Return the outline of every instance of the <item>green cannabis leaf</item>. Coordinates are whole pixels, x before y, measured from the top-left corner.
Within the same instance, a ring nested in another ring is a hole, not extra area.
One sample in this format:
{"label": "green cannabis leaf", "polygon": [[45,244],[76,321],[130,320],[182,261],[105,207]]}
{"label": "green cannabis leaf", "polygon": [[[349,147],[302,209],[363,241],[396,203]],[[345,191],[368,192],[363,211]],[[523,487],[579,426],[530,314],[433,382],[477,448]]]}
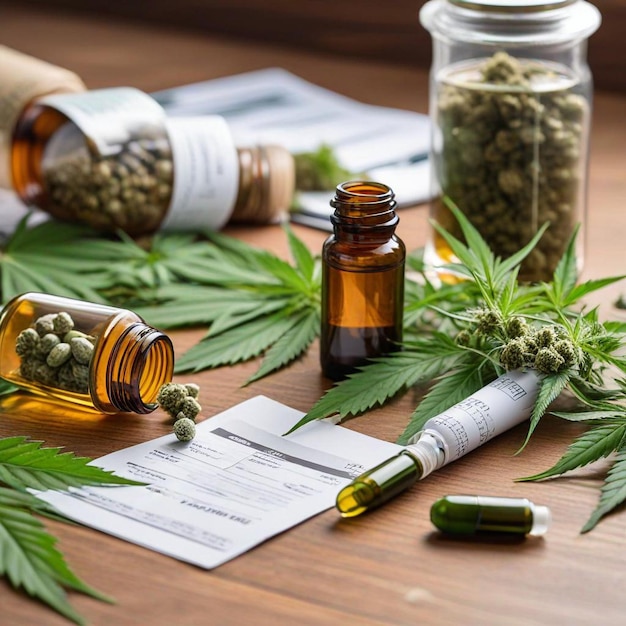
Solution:
{"label": "green cannabis leaf", "polygon": [[154,297],[158,304],[136,307],[135,311],[153,324],[163,328],[201,324],[209,326],[206,337],[177,359],[175,372],[197,371],[240,362],[264,354],[264,359],[259,369],[247,382],[252,382],[284,366],[302,354],[319,332],[320,264],[286,224],[285,229],[294,266],[265,251],[257,249],[220,234],[206,233],[214,245],[208,245],[204,254],[196,255],[195,267],[199,270],[193,276],[189,274],[190,263],[180,268],[180,275],[194,284],[171,284],[155,290]]}
{"label": "green cannabis leaf", "polygon": [[100,274],[103,265],[88,256],[89,246],[82,246],[83,238],[88,236],[89,230],[79,226],[63,224],[51,221],[43,223],[32,228],[28,228],[29,213],[22,219],[4,247],[0,259],[0,272],[2,299],[3,303],[16,295],[30,291],[36,291],[64,296],[81,298],[98,302],[104,301],[97,289],[103,284]]}
{"label": "green cannabis leaf", "polygon": [[296,189],[300,191],[323,191],[333,189],[343,181],[365,176],[364,173],[353,173],[341,166],[331,146],[323,144],[316,151],[294,154]]}
{"label": "green cannabis leaf", "polygon": [[[332,388],[313,407],[289,432],[292,432],[308,422],[337,414],[341,418],[362,413],[383,403],[397,394],[417,384],[426,384],[443,371],[449,371],[460,358],[458,350],[444,335],[435,334],[431,340],[417,341],[407,345],[405,350],[396,354],[392,357],[383,357],[374,359],[371,365],[349,376],[347,380]],[[370,375],[375,369],[375,376]]]}
{"label": "green cannabis leaf", "polygon": [[607,457],[614,455],[601,490],[599,502],[581,531],[588,532],[594,528],[600,519],[620,506],[626,501],[626,406],[623,402],[626,394],[626,380],[619,379],[617,383],[622,396],[612,401],[592,401],[589,406],[584,406],[580,411],[566,412],[553,411],[553,414],[567,420],[587,423],[592,427],[576,439],[568,448],[562,457],[550,468],[535,475],[517,479],[521,481],[529,481],[542,480],[559,476]]}
{"label": "green cannabis leaf", "polygon": [[195,371],[239,362],[264,354],[263,364],[248,382],[252,382],[285,366],[303,353],[319,333],[320,263],[285,224],[285,229],[295,266],[267,252],[218,233],[206,232],[202,237],[188,233],[157,234],[149,241],[135,241],[123,233],[105,237],[86,227],[50,221],[29,228],[27,214],[7,243],[0,257],[0,285],[3,302],[26,291],[38,291],[131,308],[152,324],[162,329],[202,325],[209,326],[206,338],[177,360],[176,372]]}
{"label": "green cannabis leaf", "polygon": [[165,242],[156,237],[151,250],[146,250],[122,233],[119,238],[106,238],[87,227],[53,221],[47,221],[29,228],[27,223],[32,215],[27,213],[5,245],[0,256],[0,274],[2,301],[6,302],[14,296],[31,291],[115,304],[123,303],[126,299],[135,300],[142,297],[136,293],[177,279],[176,265],[171,258],[176,253],[177,263],[188,262],[181,250],[196,252],[189,244],[189,237],[172,236]]}
{"label": "green cannabis leaf", "polygon": [[86,623],[69,603],[64,588],[75,590],[100,600],[112,602],[110,598],[93,589],[80,580],[69,567],[61,554],[55,547],[56,540],[45,529],[40,521],[35,517],[35,513],[62,519],[51,506],[29,493],[28,489],[55,489],[59,490],[86,485],[140,485],[136,481],[128,480],[88,464],[90,459],[76,456],[70,452],[61,453],[59,448],[44,448],[39,441],[29,441],[24,437],[10,437],[0,439],[0,575],[5,575],[15,588],[22,588],[31,596],[44,602],[68,619],[78,624]]}
{"label": "green cannabis leaf", "polygon": [[[496,258],[479,233],[457,207],[447,200],[448,207],[458,221],[463,237],[458,239],[434,222],[434,226],[457,258],[443,269],[459,278],[454,284],[434,285],[419,258],[409,258],[409,270],[420,275],[418,281],[408,281],[405,293],[405,340],[402,350],[374,360],[327,391],[292,430],[312,420],[333,417],[344,419],[383,404],[396,395],[416,385],[429,385],[426,393],[416,408],[398,442],[405,445],[422,428],[425,422],[473,393],[507,370],[532,367],[541,374],[540,390],[530,420],[527,435],[520,450],[524,448],[542,417],[565,389],[588,410],[584,415],[603,420],[603,424],[580,438],[554,468],[525,480],[552,477],[615,452],[618,459],[607,476],[598,507],[583,530],[591,529],[601,517],[626,499],[626,472],[624,430],[626,426],[626,409],[619,408],[626,398],[626,384],[613,389],[607,381],[609,370],[626,375],[626,361],[620,353],[626,339],[626,325],[618,322],[599,322],[597,309],[585,310],[582,298],[625,277],[618,276],[577,284],[576,249],[577,230],[572,236],[551,281],[534,285],[519,284],[518,277],[521,263],[534,248],[548,226],[544,225],[529,243],[512,256],[505,259]],[[615,413],[625,411],[619,421]]]}
{"label": "green cannabis leaf", "polygon": [[140,484],[114,475],[95,466],[89,465],[90,459],[85,457],[77,457],[71,452],[61,453],[59,448],[41,448],[41,441],[26,441],[25,437],[18,436],[0,439],[0,481],[11,488],[23,491],[30,489],[44,490],[49,489],[62,489],[102,483],[123,485]]}

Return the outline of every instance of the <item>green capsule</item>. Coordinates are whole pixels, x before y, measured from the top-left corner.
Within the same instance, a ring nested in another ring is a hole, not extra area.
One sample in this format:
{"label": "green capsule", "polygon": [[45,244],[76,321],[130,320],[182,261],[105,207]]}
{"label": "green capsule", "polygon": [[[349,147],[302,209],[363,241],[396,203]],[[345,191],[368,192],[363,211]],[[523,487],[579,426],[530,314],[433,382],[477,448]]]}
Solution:
{"label": "green capsule", "polygon": [[533,504],[529,499],[467,495],[448,495],[436,501],[431,508],[431,521],[440,530],[446,533],[458,535],[473,535],[486,533],[530,535],[544,535],[551,520],[549,507]]}

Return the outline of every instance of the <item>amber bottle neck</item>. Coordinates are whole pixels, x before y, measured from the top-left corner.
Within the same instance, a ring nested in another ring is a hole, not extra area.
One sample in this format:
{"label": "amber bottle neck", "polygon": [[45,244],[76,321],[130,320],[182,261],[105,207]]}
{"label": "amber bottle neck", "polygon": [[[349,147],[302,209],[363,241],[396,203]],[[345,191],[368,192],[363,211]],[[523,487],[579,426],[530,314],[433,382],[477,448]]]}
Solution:
{"label": "amber bottle neck", "polygon": [[330,204],[335,210],[330,219],[334,228],[335,236],[361,241],[376,240],[383,238],[389,238],[394,232],[399,219],[395,212],[396,204],[393,191],[383,183],[364,181],[352,181],[342,183],[337,186],[335,196]]}
{"label": "amber bottle neck", "polygon": [[111,404],[121,411],[145,414],[153,411],[156,407],[155,400],[162,383],[170,381],[173,373],[173,346],[168,336],[144,323],[138,322],[129,326],[120,337],[112,351],[107,367],[107,391]]}

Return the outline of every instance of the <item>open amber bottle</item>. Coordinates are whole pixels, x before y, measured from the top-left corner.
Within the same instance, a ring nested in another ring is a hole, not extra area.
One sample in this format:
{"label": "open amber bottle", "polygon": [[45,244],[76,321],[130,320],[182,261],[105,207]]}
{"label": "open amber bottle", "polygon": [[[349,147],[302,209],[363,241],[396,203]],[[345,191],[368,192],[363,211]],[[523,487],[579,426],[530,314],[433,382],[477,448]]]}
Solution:
{"label": "open amber bottle", "polygon": [[104,413],[128,412],[149,413],[157,407],[156,399],[160,386],[171,380],[173,374],[174,354],[172,343],[168,336],[148,325],[137,315],[130,311],[109,306],[37,293],[28,293],[15,298],[6,305],[0,317],[0,377],[29,391],[89,407]]}
{"label": "open amber bottle", "polygon": [[323,267],[322,282],[322,316],[320,346],[320,358],[323,373],[330,378],[338,380],[355,371],[369,359],[399,349],[402,338],[402,314],[403,310],[405,245],[394,233],[399,220],[395,212],[394,192],[387,186],[379,182],[351,181],[338,185],[334,199],[330,203],[335,210],[331,218],[334,232],[324,243],[322,254]]}

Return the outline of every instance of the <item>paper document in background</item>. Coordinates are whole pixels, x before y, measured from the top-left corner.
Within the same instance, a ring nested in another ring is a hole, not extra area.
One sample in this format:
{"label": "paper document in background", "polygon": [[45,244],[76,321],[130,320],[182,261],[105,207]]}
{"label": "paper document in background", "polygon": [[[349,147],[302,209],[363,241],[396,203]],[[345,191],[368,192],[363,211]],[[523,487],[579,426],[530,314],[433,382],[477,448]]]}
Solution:
{"label": "paper document in background", "polygon": [[[238,146],[256,143],[279,143],[295,154],[314,151],[324,144],[331,146],[340,163],[347,169],[354,172],[367,171],[369,177],[392,187],[400,206],[424,202],[430,198],[430,178],[428,156],[430,141],[430,123],[427,115],[409,111],[365,104],[310,83],[282,69],[270,68],[178,87],[151,94],[165,109],[169,115],[188,115],[217,114],[226,118]],[[297,202],[303,211],[315,218],[322,214],[326,221],[330,211],[328,203],[333,193],[326,192],[298,194]]]}
{"label": "paper document in background", "polygon": [[84,488],[67,493],[47,492],[39,495],[70,518],[110,534],[207,569],[216,567],[275,535],[333,506],[339,490],[367,468],[395,455],[401,447],[323,422],[314,422],[286,437],[280,436],[302,417],[302,413],[259,395],[197,425],[197,437],[189,443],[178,442],[173,434],[116,452],[96,460],[94,464],[123,476],[150,483],[148,487]]}

